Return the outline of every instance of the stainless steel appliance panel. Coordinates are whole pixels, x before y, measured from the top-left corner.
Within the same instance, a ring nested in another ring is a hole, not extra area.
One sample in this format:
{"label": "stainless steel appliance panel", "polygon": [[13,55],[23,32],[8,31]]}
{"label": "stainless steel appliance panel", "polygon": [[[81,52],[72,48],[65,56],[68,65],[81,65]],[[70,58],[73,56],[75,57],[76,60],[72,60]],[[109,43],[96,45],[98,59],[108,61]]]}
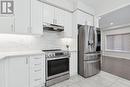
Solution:
{"label": "stainless steel appliance panel", "polygon": [[47,70],[46,75],[47,80],[53,79],[53,78],[61,76],[69,72],[69,57],[65,57],[65,58],[58,59],[60,58],[56,59],[57,58],[54,59],[53,57],[53,60],[48,59],[47,61],[46,59],[46,65],[47,63],[46,72]]}
{"label": "stainless steel appliance panel", "polygon": [[96,52],[97,42],[97,33],[94,27],[93,26],[89,26],[85,25],[86,26],[81,26],[79,30],[79,34],[80,36],[79,37],[83,43],[84,44],[82,44],[84,48],[81,49],[84,49],[84,53],[95,52]]}
{"label": "stainless steel appliance panel", "polygon": [[100,40],[97,40],[101,37],[98,37],[98,34],[100,34],[99,32],[97,35],[97,29],[93,26],[83,25],[79,25],[78,28],[78,74],[84,77],[88,77],[96,74],[100,71],[100,56],[101,58],[100,50],[97,51],[97,45],[99,50],[100,47]]}
{"label": "stainless steel appliance panel", "polygon": [[85,65],[84,70],[84,77],[89,77],[94,75],[100,72],[100,60],[95,60],[91,61],[84,61],[84,67]]}
{"label": "stainless steel appliance panel", "polygon": [[69,51],[63,51],[59,49],[55,49],[53,50],[42,50],[45,52],[46,62],[46,85],[47,87],[57,83],[63,81],[67,79],[69,79],[70,76],[69,71],[69,61],[70,55]]}
{"label": "stainless steel appliance panel", "polygon": [[86,61],[96,60],[100,59],[101,54],[99,53],[93,53],[89,54],[84,54],[84,61],[85,61],[88,60]]}

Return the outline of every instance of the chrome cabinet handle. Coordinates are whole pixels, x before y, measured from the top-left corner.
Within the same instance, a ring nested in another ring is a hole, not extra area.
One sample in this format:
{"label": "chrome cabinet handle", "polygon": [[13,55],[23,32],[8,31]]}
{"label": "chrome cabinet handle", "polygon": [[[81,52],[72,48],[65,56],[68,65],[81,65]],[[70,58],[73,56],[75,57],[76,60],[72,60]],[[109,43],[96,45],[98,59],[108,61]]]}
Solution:
{"label": "chrome cabinet handle", "polygon": [[28,33],[31,33],[31,27],[28,27],[27,29]]}
{"label": "chrome cabinet handle", "polygon": [[85,21],[85,25],[89,24],[87,23],[89,22]]}
{"label": "chrome cabinet handle", "polygon": [[28,64],[28,58],[26,58],[26,64]]}
{"label": "chrome cabinet handle", "polygon": [[14,25],[12,23],[11,27],[11,31],[14,32],[15,32]]}
{"label": "chrome cabinet handle", "polygon": [[34,79],[34,81],[38,81],[42,79],[40,78],[36,79]]}
{"label": "chrome cabinet handle", "polygon": [[55,19],[53,19],[53,24],[57,24],[57,20]]}
{"label": "chrome cabinet handle", "polygon": [[34,70],[34,72],[38,72],[42,70],[40,69],[36,70]]}
{"label": "chrome cabinet handle", "polygon": [[41,57],[36,57],[33,59],[41,59]]}
{"label": "chrome cabinet handle", "polygon": [[95,60],[91,61],[85,61],[88,63],[93,63],[100,62],[100,60]]}
{"label": "chrome cabinet handle", "polygon": [[36,66],[41,65],[41,63],[36,63],[38,64],[33,64]]}

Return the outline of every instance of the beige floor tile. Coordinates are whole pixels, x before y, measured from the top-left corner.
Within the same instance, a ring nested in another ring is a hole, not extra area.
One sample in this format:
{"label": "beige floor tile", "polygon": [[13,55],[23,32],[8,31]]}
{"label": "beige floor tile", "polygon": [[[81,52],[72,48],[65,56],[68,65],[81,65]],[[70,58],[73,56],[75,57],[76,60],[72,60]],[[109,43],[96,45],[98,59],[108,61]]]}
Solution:
{"label": "beige floor tile", "polygon": [[59,83],[52,86],[50,87],[130,87],[130,81],[127,80],[114,75],[112,75],[108,73],[101,71],[100,73],[96,75],[89,78],[84,78],[78,75],[76,76],[71,77],[70,79]]}
{"label": "beige floor tile", "polygon": [[108,87],[129,87],[129,86],[122,84],[118,82],[116,83],[115,83]]}

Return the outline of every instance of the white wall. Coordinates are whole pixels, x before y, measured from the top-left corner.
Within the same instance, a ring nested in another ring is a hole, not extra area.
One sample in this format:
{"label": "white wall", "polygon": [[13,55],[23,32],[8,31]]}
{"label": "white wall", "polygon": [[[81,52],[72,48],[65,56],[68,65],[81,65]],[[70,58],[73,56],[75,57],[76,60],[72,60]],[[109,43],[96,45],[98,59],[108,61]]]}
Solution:
{"label": "white wall", "polygon": [[112,11],[123,7],[129,4],[130,4],[130,0],[100,0],[103,2],[96,3],[99,5],[93,9],[97,10],[96,11],[97,16],[98,15],[102,15]]}

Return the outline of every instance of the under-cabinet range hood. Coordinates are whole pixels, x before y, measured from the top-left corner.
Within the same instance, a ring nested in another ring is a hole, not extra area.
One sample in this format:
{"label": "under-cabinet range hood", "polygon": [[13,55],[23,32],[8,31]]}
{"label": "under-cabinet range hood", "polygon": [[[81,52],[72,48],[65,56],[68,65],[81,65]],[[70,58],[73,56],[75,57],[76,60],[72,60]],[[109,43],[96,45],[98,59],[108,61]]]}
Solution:
{"label": "under-cabinet range hood", "polygon": [[64,26],[54,24],[44,23],[43,24],[43,30],[55,31],[59,31],[58,32],[64,31]]}

